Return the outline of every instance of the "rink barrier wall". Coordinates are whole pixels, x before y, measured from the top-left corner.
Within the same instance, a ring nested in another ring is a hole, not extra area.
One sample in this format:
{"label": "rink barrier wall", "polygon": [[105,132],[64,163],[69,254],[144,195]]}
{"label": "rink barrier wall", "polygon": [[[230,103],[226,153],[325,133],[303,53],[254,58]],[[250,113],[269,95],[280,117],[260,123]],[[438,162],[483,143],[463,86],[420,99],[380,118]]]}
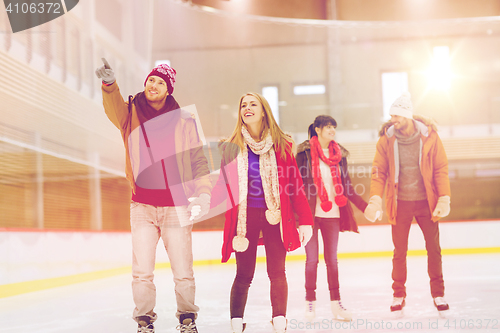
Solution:
{"label": "rink barrier wall", "polygon": [[[21,230],[0,229],[0,298],[109,277],[121,274],[131,274],[131,232],[61,231]],[[488,221],[447,222],[440,224],[440,238],[443,255],[454,255],[500,253],[500,220]],[[375,225],[359,226],[360,233],[342,233],[339,238],[338,259],[377,257],[392,257],[392,243],[390,225]],[[193,231],[193,254],[195,266],[220,264],[220,250],[222,242],[222,231]],[[421,256],[426,255],[424,240],[418,226],[414,225],[409,237],[409,256]],[[166,253],[162,246],[157,247],[157,269],[165,269],[170,267]],[[305,261],[305,250],[301,248],[288,254],[287,261]],[[259,247],[257,262],[265,262],[265,252],[263,247]],[[235,265],[234,255],[227,264]],[[207,244],[218,244],[209,248]],[[322,247],[320,240],[320,252]]]}
{"label": "rink barrier wall", "polygon": [[[3,285],[0,285],[0,298],[4,298],[18,295],[33,292],[75,284],[91,281],[123,274],[131,274],[131,266],[112,269],[85,273],[47,279],[28,281]],[[458,255],[475,254],[500,253],[500,247],[494,248],[482,248],[460,249],[442,249],[442,255]],[[377,257],[392,257],[392,251],[385,251],[381,252],[361,253],[342,253],[338,254],[338,259]],[[201,260],[199,261],[194,261],[194,266],[220,264],[220,260]],[[408,256],[421,256],[426,255],[426,250],[408,250]],[[305,261],[305,255],[292,255],[287,257],[287,261]],[[170,263],[159,263],[155,265],[155,269],[165,269],[170,268]],[[265,257],[258,257],[256,262],[265,263]],[[227,264],[235,264],[235,259],[231,258]],[[323,260],[322,253],[319,258]]]}

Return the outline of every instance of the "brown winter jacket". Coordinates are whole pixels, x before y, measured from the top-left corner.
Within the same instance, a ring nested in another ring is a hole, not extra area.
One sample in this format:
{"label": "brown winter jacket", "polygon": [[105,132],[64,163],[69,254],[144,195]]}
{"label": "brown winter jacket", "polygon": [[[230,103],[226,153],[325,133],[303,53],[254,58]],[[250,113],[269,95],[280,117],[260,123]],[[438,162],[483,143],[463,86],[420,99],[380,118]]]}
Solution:
{"label": "brown winter jacket", "polygon": [[[414,116],[415,124],[420,130],[421,134],[420,147],[421,145],[420,162],[420,169],[423,179],[430,211],[433,212],[436,206],[439,197],[444,196],[450,196],[451,193],[448,175],[448,163],[446,154],[442,143],[437,133],[437,128],[435,124],[431,119],[420,116]],[[376,146],[376,152],[373,163],[370,196],[377,195],[382,197],[387,183],[386,198],[386,208],[389,221],[392,225],[396,223],[399,169],[398,144],[395,135],[395,127],[389,122],[384,124],[379,134],[380,136]],[[435,222],[440,218],[433,215],[432,219]]]}
{"label": "brown winter jacket", "polygon": [[[198,196],[202,193],[206,193],[210,194],[212,185],[210,180],[208,164],[201,145],[197,132],[195,122],[192,118],[190,113],[186,111],[181,111],[181,118],[175,127],[175,147],[177,164],[186,197]],[[141,125],[138,117],[137,110],[133,98],[129,113],[129,103],[125,102],[122,97],[116,82],[108,86],[102,84],[103,103],[106,114],[112,123],[120,130],[125,147],[126,153],[126,177],[129,181],[134,194],[135,192],[135,180],[129,152],[129,136],[135,129]]]}

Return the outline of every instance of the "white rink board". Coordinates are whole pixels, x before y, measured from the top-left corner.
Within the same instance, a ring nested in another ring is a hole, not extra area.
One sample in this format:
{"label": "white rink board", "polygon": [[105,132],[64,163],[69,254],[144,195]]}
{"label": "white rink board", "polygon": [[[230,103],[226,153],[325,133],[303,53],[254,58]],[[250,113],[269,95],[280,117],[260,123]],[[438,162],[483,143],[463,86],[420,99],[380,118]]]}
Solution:
{"label": "white rink board", "polygon": [[[34,231],[0,231],[0,285],[63,276],[129,266],[131,265],[131,235],[127,232],[66,232]],[[441,249],[454,249],[500,247],[500,221],[475,221],[471,222],[445,222],[440,224]],[[375,225],[359,226],[360,233],[341,233],[338,246],[339,253],[393,251],[390,225]],[[193,255],[195,261],[206,260],[220,260],[223,231],[201,231],[193,233]],[[413,224],[410,233],[409,250],[425,250],[423,237],[418,225]],[[157,263],[168,262],[168,258],[160,240],[157,252]],[[289,256],[304,254],[304,250],[301,248],[289,254]],[[265,255],[262,245],[259,249],[259,256]]]}

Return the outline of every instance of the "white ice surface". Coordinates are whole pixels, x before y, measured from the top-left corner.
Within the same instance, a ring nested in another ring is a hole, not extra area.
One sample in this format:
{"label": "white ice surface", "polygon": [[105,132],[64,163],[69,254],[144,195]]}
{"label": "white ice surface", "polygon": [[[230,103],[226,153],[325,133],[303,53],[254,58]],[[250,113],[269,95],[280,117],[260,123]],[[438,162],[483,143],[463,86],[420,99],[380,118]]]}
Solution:
{"label": "white ice surface", "polygon": [[[430,295],[427,271],[426,257],[408,257],[407,305],[403,319],[394,319],[389,311],[389,306],[392,300],[391,258],[339,259],[339,268],[342,303],[354,316],[352,324],[335,321],[331,321],[325,267],[321,262],[318,271],[318,291],[316,329],[305,326],[304,313],[304,263],[300,261],[287,261],[287,273],[289,288],[288,312],[289,326],[288,332],[414,332],[500,332],[500,254],[478,254],[474,255],[449,255],[442,257],[447,299],[450,305],[450,310],[445,319],[439,317]],[[136,332],[136,324],[131,318],[133,304],[130,285],[131,277],[127,274],[88,282],[0,299],[0,333],[44,333],[55,332],[88,333],[107,333]],[[200,308],[197,324],[200,333],[217,333],[230,332],[229,315],[229,294],[235,271],[235,264],[220,264],[211,266],[195,266],[197,289],[196,301]],[[254,280],[250,288],[245,317],[248,333],[272,333],[269,294],[269,283],[264,264],[258,264]],[[172,275],[169,269],[156,270],[155,280],[158,294],[156,311],[159,317],[155,325],[158,333],[176,332],[177,321],[174,315],[176,308],[173,287]]]}

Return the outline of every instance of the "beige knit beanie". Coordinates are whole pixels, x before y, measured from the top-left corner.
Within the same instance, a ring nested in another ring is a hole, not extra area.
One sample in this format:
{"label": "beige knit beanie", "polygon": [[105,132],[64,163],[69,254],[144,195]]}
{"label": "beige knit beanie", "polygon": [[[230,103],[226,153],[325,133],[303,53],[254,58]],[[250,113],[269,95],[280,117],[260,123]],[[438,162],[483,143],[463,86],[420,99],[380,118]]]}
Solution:
{"label": "beige knit beanie", "polygon": [[389,113],[391,115],[401,116],[407,118],[412,119],[413,117],[413,108],[411,100],[411,96],[409,92],[404,92],[401,96],[396,99],[391,106]]}

